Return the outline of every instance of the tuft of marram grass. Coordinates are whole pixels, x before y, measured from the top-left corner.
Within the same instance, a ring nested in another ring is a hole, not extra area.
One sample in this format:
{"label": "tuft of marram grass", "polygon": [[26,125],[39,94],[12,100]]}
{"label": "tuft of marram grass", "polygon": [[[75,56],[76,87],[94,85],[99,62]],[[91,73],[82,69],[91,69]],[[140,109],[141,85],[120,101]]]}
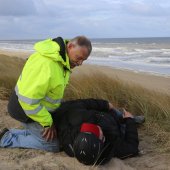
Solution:
{"label": "tuft of marram grass", "polygon": [[67,100],[81,98],[99,98],[108,100],[113,103],[116,107],[123,107],[133,112],[134,114],[139,115],[145,115],[146,118],[150,118],[154,120],[160,121],[166,119],[170,119],[170,96],[156,92],[148,90],[136,85],[131,85],[124,82],[118,79],[113,79],[101,73],[98,73],[90,75],[83,74],[85,75],[77,75],[76,77],[72,77],[69,85],[65,93],[65,99]]}
{"label": "tuft of marram grass", "polygon": [[20,74],[22,69],[25,62],[24,60],[16,57],[11,57],[4,55],[0,55],[0,87],[3,87],[7,89],[12,89],[15,85],[18,78]]}

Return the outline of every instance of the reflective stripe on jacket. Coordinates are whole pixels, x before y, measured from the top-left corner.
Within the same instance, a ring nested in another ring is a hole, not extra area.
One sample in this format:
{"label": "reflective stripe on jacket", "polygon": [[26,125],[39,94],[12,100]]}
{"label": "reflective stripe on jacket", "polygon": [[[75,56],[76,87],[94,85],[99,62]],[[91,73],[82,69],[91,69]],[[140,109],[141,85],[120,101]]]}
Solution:
{"label": "reflective stripe on jacket", "polygon": [[60,50],[60,45],[48,38],[47,40],[36,43],[34,47],[36,52],[29,57],[17,82],[15,89],[20,104],[27,116],[34,120],[38,122],[43,126],[51,126],[53,122],[50,112],[51,112],[58,108],[63,97],[65,87],[68,84],[70,72],[69,58],[66,53],[66,60],[65,62],[59,52]]}

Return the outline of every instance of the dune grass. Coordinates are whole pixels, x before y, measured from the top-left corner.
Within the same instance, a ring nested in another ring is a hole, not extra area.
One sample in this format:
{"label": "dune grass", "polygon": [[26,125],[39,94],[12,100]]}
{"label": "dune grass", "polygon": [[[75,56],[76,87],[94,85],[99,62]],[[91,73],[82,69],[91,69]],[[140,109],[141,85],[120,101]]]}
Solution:
{"label": "dune grass", "polygon": [[150,91],[139,86],[135,85],[130,85],[125,82],[118,80],[119,79],[116,80],[106,76],[105,74],[99,73],[95,73],[97,74],[89,75],[76,75],[78,76],[72,78],[70,82],[70,84],[66,90],[65,95],[65,99],[88,98],[100,98],[108,100],[113,103],[116,107],[123,107],[129,110],[138,115],[142,114],[143,116],[144,114],[147,119],[155,120],[160,122],[165,119],[169,119],[170,121],[170,96],[152,91]]}
{"label": "dune grass", "polygon": [[162,119],[165,123],[165,119],[170,120],[170,96],[152,91],[150,91],[139,86],[135,85],[130,85],[125,82],[118,80],[112,79],[101,73],[95,73],[97,74],[89,75],[79,75],[71,79],[70,84],[66,90],[65,95],[65,99],[86,98],[100,98],[108,100],[113,103],[116,107],[123,107],[137,114],[143,114],[148,119],[159,121],[162,122]]}
{"label": "dune grass", "polygon": [[146,119],[145,126],[144,125],[145,130],[148,134],[153,135],[153,142],[159,145],[158,150],[163,151],[170,151],[170,95],[167,95],[160,93],[148,90],[136,85],[130,85],[125,82],[108,77],[104,74],[98,72],[94,74],[90,75],[82,74],[71,78],[70,84],[66,90],[65,95],[65,99],[67,100],[81,98],[100,98],[108,100],[116,107],[121,108],[119,107],[124,107],[129,111],[136,115],[144,115]]}
{"label": "dune grass", "polygon": [[22,69],[25,62],[24,60],[16,57],[11,57],[4,55],[0,55],[0,98],[3,99],[7,99],[9,96],[11,92],[11,89],[13,89],[20,74]]}
{"label": "dune grass", "polygon": [[[145,115],[146,121],[144,127],[145,131],[149,134],[153,136],[154,143],[158,144],[161,151],[170,151],[170,95],[163,94],[156,92],[147,90],[139,86],[135,85],[130,85],[125,82],[121,81],[117,79],[113,79],[101,73],[97,72],[90,75],[84,74],[72,75],[69,86],[67,87],[64,98],[65,100],[85,98],[99,98],[109,100],[116,107],[123,107],[134,114],[139,115]],[[12,89],[14,88],[15,84],[25,62],[24,60],[17,58],[4,56],[0,55],[0,99],[8,99]]]}

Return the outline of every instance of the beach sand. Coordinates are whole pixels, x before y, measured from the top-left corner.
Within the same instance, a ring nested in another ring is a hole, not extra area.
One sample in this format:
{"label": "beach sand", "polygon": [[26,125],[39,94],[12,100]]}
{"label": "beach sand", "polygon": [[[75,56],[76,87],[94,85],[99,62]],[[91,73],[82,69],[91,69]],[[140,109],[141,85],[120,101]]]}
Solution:
{"label": "beach sand", "polygon": [[[50,170],[88,170],[94,168],[87,166],[85,166],[79,163],[76,159],[68,157],[67,155],[62,152],[60,153],[51,153],[37,150],[29,149],[10,149],[0,148],[0,170],[5,170],[3,169],[10,170]],[[156,170],[170,170],[170,153],[157,153],[156,146],[153,145],[151,136],[146,135],[144,130],[140,127],[139,131],[140,147],[139,147],[142,153],[138,156],[133,158],[129,158],[125,160],[121,160],[116,158],[114,158],[107,164],[103,166],[98,166],[93,169],[99,170]],[[15,128],[20,127],[20,123],[16,121],[9,116],[7,112],[7,105],[8,101],[0,100],[0,129],[4,128],[2,127]]]}
{"label": "beach sand", "polygon": [[128,84],[131,85],[137,85],[152,91],[163,93],[169,95],[170,95],[170,74],[169,77],[162,76],[150,74],[138,72],[132,72],[134,71],[116,69],[109,67],[104,66],[88,65],[83,65],[83,66],[73,69],[73,76],[75,76],[78,74],[94,74],[97,72],[103,73],[109,77],[116,79],[122,80]]}
{"label": "beach sand", "polygon": [[[28,170],[50,170],[57,169],[64,170],[71,169],[71,170],[75,169],[79,170],[80,169],[92,169],[94,168],[88,166],[84,166],[76,161],[75,159],[67,156],[63,153],[50,153],[36,150],[28,149],[8,149],[0,148],[0,170],[8,169],[11,170],[23,169]],[[139,129],[140,148],[141,152],[140,156],[132,158],[129,158],[125,160],[121,160],[114,158],[106,165],[102,166],[96,167],[93,169],[101,170],[132,170],[136,169],[141,170],[170,170],[170,153],[158,153],[156,147],[152,142],[152,136],[146,135],[144,127]],[[130,84],[137,84],[144,88],[152,90],[156,92],[165,93],[170,95],[170,78],[163,77],[151,75],[148,75],[144,73],[136,73],[129,71],[125,70],[121,70],[98,66],[85,65],[80,67],[73,70],[72,76],[80,76],[84,74],[91,74],[96,72],[96,70],[105,74],[108,76],[114,77],[125,81]],[[0,100],[0,129],[6,127],[11,128],[16,127],[14,128],[20,127],[20,123],[14,120],[8,115],[7,110],[7,105],[8,101],[4,100]],[[21,53],[23,54],[18,53],[3,53],[3,54],[25,58],[29,55]]]}
{"label": "beach sand", "polygon": [[11,50],[12,51],[8,50],[0,49],[0,58],[1,56],[1,55],[5,55],[13,57],[18,57],[24,59],[29,58],[27,57],[33,53],[26,51],[22,51],[22,52],[18,50],[13,51]]}

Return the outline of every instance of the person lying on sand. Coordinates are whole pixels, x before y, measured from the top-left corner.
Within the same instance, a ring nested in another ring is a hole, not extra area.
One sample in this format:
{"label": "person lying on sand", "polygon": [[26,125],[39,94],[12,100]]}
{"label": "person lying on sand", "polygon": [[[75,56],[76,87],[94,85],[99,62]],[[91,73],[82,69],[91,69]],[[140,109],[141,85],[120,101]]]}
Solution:
{"label": "person lying on sand", "polygon": [[144,116],[138,116],[134,117],[131,113],[124,110],[121,112],[114,108],[112,104],[105,100],[93,99],[80,99],[62,103],[61,107],[53,114],[53,120],[56,126],[57,130],[58,137],[60,142],[60,151],[65,151],[69,156],[77,158],[79,162],[87,165],[100,164],[104,164],[108,162],[112,157],[117,157],[123,159],[129,157],[138,155],[138,145],[139,143],[138,138],[138,134],[136,124],[143,123],[144,121]]}
{"label": "person lying on sand", "polygon": [[[60,143],[60,151],[65,151],[68,155],[72,157],[76,157],[80,162],[87,165],[94,164],[103,164],[109,161],[113,157],[117,157],[123,159],[132,156],[138,155],[138,135],[136,125],[136,123],[142,123],[145,119],[141,116],[132,117],[132,114],[124,110],[124,113],[119,111],[114,108],[112,104],[105,100],[93,99],[78,99],[80,100],[67,101],[62,103],[59,109],[56,110],[52,115],[55,126],[57,131],[57,135]],[[15,131],[19,132],[22,137],[23,141],[20,141],[20,145],[14,147],[23,148],[45,149],[41,147],[41,143],[39,143],[39,138],[32,137],[33,134],[29,131],[24,129],[4,129],[0,134],[0,147],[4,147],[8,148],[12,146],[13,148],[14,146],[9,139],[7,142],[5,137],[10,135],[14,137]],[[28,139],[30,140],[30,144],[25,146],[24,141]],[[6,145],[4,146],[4,142]]]}

